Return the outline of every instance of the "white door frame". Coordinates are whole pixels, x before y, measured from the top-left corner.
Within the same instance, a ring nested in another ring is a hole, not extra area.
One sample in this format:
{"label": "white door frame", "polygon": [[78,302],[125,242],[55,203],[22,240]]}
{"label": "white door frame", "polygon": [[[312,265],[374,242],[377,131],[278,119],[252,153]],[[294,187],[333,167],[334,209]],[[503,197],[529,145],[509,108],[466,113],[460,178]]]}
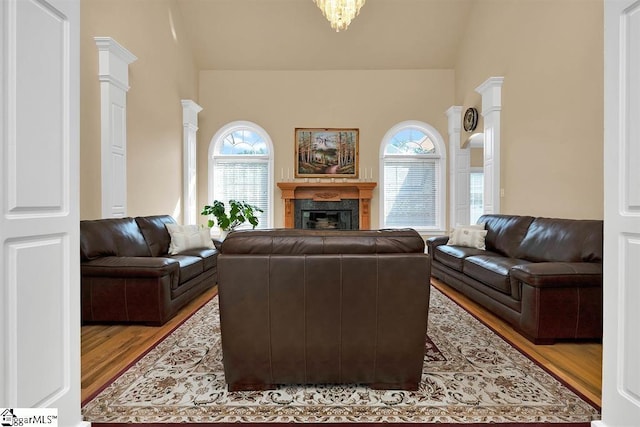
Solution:
{"label": "white door frame", "polygon": [[640,285],[640,149],[640,124],[637,118],[640,114],[640,0],[605,0],[605,50],[604,187],[604,307],[602,420],[591,424],[599,427],[637,426],[640,420],[640,341],[637,327],[640,323]]}
{"label": "white door frame", "polygon": [[0,145],[0,301],[0,408],[58,408],[58,426],[86,425],[81,417],[80,352],[79,195],[79,92],[80,5],[78,0],[1,0],[0,5]]}

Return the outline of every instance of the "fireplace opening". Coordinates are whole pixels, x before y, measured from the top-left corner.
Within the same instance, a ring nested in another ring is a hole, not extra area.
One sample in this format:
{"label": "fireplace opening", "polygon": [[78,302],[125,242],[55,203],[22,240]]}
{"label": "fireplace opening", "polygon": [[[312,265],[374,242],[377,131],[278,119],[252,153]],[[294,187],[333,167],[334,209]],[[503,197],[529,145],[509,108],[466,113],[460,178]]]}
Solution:
{"label": "fireplace opening", "polygon": [[294,205],[294,216],[295,228],[302,229],[325,229],[348,230],[355,230],[359,229],[359,200],[355,199],[345,199],[338,201],[317,201],[310,199],[296,199]]}
{"label": "fireplace opening", "polygon": [[302,229],[334,229],[347,230],[352,229],[351,224],[351,210],[340,210],[336,211],[326,210],[302,210]]}

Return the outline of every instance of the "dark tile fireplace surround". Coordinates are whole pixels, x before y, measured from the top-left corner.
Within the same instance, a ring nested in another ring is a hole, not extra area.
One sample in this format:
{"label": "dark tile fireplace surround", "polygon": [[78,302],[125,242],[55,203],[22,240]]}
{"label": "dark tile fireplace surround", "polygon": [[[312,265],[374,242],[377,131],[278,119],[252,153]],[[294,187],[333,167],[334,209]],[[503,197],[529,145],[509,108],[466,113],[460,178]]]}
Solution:
{"label": "dark tile fireplace surround", "polygon": [[370,204],[376,182],[353,181],[333,182],[319,180],[315,182],[288,181],[276,183],[282,192],[282,198],[284,202],[284,222],[285,228],[356,229],[370,230],[371,219],[370,214]]}
{"label": "dark tile fireplace surround", "polygon": [[358,216],[359,201],[356,199],[345,199],[336,202],[330,201],[317,201],[310,199],[296,199],[294,205],[294,228],[301,229],[328,229],[355,230],[359,229],[359,220]]}

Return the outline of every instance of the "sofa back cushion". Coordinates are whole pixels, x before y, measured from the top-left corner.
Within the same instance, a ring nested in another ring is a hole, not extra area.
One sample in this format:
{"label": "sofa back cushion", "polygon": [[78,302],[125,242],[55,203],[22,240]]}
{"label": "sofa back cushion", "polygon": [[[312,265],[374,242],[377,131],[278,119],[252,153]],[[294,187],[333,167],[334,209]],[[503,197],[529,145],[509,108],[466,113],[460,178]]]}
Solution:
{"label": "sofa back cushion", "polygon": [[602,262],[603,246],[603,220],[582,220],[547,218],[536,218],[532,223],[520,247],[520,257],[535,262]]}
{"label": "sofa back cushion", "polygon": [[362,254],[385,253],[424,253],[425,243],[419,233],[412,229],[371,231],[367,230],[311,230],[289,229],[273,229],[271,230],[250,230],[234,231],[227,236],[221,247],[221,253],[231,254]]}
{"label": "sofa back cushion", "polygon": [[169,251],[171,240],[171,238],[165,224],[175,224],[175,220],[170,215],[155,215],[157,216],[136,217],[135,220],[138,225],[147,244],[151,255],[155,257],[166,255]]}
{"label": "sofa back cushion", "polygon": [[534,218],[530,216],[504,215],[500,214],[487,214],[482,216],[478,219],[478,223],[485,223],[485,228],[487,232],[485,239],[485,244],[488,251],[496,252],[509,257],[516,258],[518,257],[520,245],[528,229]]}
{"label": "sofa back cushion", "polygon": [[84,220],[80,222],[80,240],[81,260],[84,261],[106,256],[149,256],[150,254],[147,244],[136,222],[133,218],[128,217],[126,218],[116,218],[93,220]]}

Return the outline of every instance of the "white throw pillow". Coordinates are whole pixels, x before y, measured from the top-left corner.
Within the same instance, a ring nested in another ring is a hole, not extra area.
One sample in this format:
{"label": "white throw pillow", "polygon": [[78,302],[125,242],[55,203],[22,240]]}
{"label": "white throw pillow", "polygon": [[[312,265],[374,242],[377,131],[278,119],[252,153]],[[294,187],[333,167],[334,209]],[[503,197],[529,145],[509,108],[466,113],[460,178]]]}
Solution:
{"label": "white throw pillow", "polygon": [[215,247],[211,238],[209,228],[196,225],[165,224],[171,238],[169,250],[169,254],[176,255],[188,249],[199,248],[207,248],[214,249]]}
{"label": "white throw pillow", "polygon": [[447,245],[451,245],[469,247],[485,250],[486,249],[485,242],[485,238],[487,234],[487,230],[484,230],[484,224],[478,224],[474,225],[464,226],[452,228]]}

